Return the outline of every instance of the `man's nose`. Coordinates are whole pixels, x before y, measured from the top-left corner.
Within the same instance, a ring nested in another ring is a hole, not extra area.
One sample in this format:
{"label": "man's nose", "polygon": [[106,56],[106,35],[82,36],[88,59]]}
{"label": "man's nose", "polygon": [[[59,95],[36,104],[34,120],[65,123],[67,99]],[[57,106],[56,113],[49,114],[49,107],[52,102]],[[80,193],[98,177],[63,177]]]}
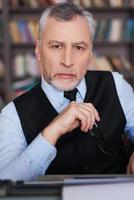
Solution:
{"label": "man's nose", "polygon": [[63,53],[61,61],[65,68],[66,67],[71,67],[73,65],[74,59],[73,51],[69,48],[66,48]]}

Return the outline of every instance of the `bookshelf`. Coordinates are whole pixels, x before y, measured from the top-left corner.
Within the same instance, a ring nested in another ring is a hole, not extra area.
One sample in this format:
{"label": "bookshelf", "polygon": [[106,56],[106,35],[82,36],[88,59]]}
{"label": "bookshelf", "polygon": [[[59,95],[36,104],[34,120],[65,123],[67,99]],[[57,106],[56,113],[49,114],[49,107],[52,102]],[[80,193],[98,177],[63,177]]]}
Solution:
{"label": "bookshelf", "polygon": [[[125,56],[134,66],[134,33],[133,35],[133,39],[132,37],[128,39],[124,36],[124,38],[121,37],[121,39],[116,41],[105,40],[95,40],[94,45],[96,50],[105,55],[108,53],[110,54],[117,53],[121,55],[121,56]],[[117,19],[126,24],[130,19],[133,20],[133,25],[134,23],[134,7],[130,6],[127,7],[106,7],[100,8],[102,7],[96,8],[89,8],[88,11],[90,11],[96,19],[108,21],[108,23],[114,20],[115,19]],[[120,31],[124,31],[127,30],[127,23],[126,25],[126,26],[121,29]],[[122,26],[124,25],[123,23]],[[124,29],[126,30],[123,30]],[[103,47],[105,48],[102,48]]]}
{"label": "bookshelf", "polygon": [[[36,70],[36,61],[34,57],[34,36],[28,36],[32,38],[30,39],[26,38],[28,34],[23,33],[23,40],[22,38],[16,42],[12,39],[11,22],[14,21],[15,23],[15,27],[20,28],[20,26],[25,30],[29,29],[29,23],[30,21],[35,23],[34,26],[36,26],[36,23],[40,16],[41,13],[49,3],[53,1],[40,1],[34,0],[34,6],[30,6],[30,0],[25,1],[21,1],[1,0],[2,4],[0,8],[0,21],[2,25],[3,33],[2,37],[0,40],[0,57],[4,64],[5,73],[2,81],[3,85],[1,90],[4,91],[4,97],[6,102],[10,101],[14,97],[13,88],[17,89],[22,86],[26,87],[24,81],[26,79],[28,84],[32,86],[32,81],[36,80],[39,74]],[[100,37],[96,37],[94,41],[94,52],[100,55],[113,56],[117,55],[127,59],[131,63],[131,67],[129,67],[131,78],[127,73],[127,77],[131,79],[131,82],[134,87],[134,81],[133,83],[134,75],[134,34],[133,32],[131,36],[127,38],[123,36],[120,40],[116,39],[115,40],[107,38]],[[90,7],[86,6],[86,10],[92,13],[96,21],[104,21],[106,26],[109,22],[112,24],[114,19],[118,19],[119,23],[123,21],[121,31],[127,30],[127,24],[130,19],[133,21],[132,26],[134,27],[134,7],[133,5],[125,4],[121,6],[96,6],[95,3]],[[35,67],[30,71],[28,66],[30,63],[34,63]],[[87,1],[85,0],[81,1],[74,1],[78,4],[82,2],[82,4]],[[25,63],[25,70],[21,66],[21,62]],[[20,2],[24,5],[20,5],[16,2]],[[91,1],[88,0],[88,6]],[[14,1],[14,5],[10,4]],[[105,32],[103,29],[103,35]],[[36,33],[32,34],[35,35]],[[22,21],[22,23],[19,22]]]}

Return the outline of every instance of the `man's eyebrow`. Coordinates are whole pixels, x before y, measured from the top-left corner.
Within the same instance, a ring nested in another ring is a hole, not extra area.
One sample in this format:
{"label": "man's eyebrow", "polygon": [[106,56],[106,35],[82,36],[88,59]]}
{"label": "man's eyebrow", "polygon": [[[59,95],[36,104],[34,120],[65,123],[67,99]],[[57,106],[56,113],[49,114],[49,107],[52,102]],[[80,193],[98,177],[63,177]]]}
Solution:
{"label": "man's eyebrow", "polygon": [[48,44],[59,43],[59,44],[63,44],[65,42],[56,40],[52,40],[48,42]]}
{"label": "man's eyebrow", "polygon": [[[79,45],[84,45],[85,47],[89,47],[88,46],[87,42],[83,41],[79,41],[77,42],[72,42],[73,47],[74,46]],[[59,44],[65,45],[65,42],[63,41],[54,40],[50,40],[49,42],[48,40],[48,45],[51,45],[55,43],[56,45],[56,43]]]}
{"label": "man's eyebrow", "polygon": [[71,44],[76,45],[81,45],[88,46],[87,42],[83,41],[78,41],[80,42],[74,42]]}

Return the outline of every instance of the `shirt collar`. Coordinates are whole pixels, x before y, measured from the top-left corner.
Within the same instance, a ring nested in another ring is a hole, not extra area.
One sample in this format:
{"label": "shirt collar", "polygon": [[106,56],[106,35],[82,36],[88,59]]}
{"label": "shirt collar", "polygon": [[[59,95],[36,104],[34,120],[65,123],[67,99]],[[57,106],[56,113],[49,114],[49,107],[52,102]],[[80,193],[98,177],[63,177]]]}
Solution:
{"label": "shirt collar", "polygon": [[86,93],[86,85],[85,78],[83,78],[78,85],[77,88],[82,99],[84,102],[84,100]]}
{"label": "shirt collar", "polygon": [[[62,105],[64,101],[63,93],[64,92],[57,89],[45,81],[43,77],[42,76],[41,86],[44,92],[51,103],[55,105],[53,106],[57,108],[58,106],[59,108],[59,104]],[[77,93],[77,97],[83,98],[81,99],[84,100],[86,92],[86,84],[85,79],[82,79],[78,85],[77,84],[77,88],[79,92]]]}

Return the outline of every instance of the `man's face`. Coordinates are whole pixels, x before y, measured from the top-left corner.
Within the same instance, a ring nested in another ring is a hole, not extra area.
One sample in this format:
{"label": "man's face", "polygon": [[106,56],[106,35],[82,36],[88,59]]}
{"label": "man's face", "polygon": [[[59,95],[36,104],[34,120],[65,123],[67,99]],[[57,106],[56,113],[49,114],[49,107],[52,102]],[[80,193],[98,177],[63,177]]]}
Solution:
{"label": "man's face", "polygon": [[65,21],[57,22],[54,18],[50,17],[48,19],[45,27],[45,31],[43,32],[41,41],[36,43],[36,55],[40,65],[41,71],[45,80],[52,85],[60,90],[71,90],[76,87],[76,86],[85,75],[89,67],[91,61],[92,43],[90,37],[90,33],[88,23],[84,17],[78,16],[69,21]]}

